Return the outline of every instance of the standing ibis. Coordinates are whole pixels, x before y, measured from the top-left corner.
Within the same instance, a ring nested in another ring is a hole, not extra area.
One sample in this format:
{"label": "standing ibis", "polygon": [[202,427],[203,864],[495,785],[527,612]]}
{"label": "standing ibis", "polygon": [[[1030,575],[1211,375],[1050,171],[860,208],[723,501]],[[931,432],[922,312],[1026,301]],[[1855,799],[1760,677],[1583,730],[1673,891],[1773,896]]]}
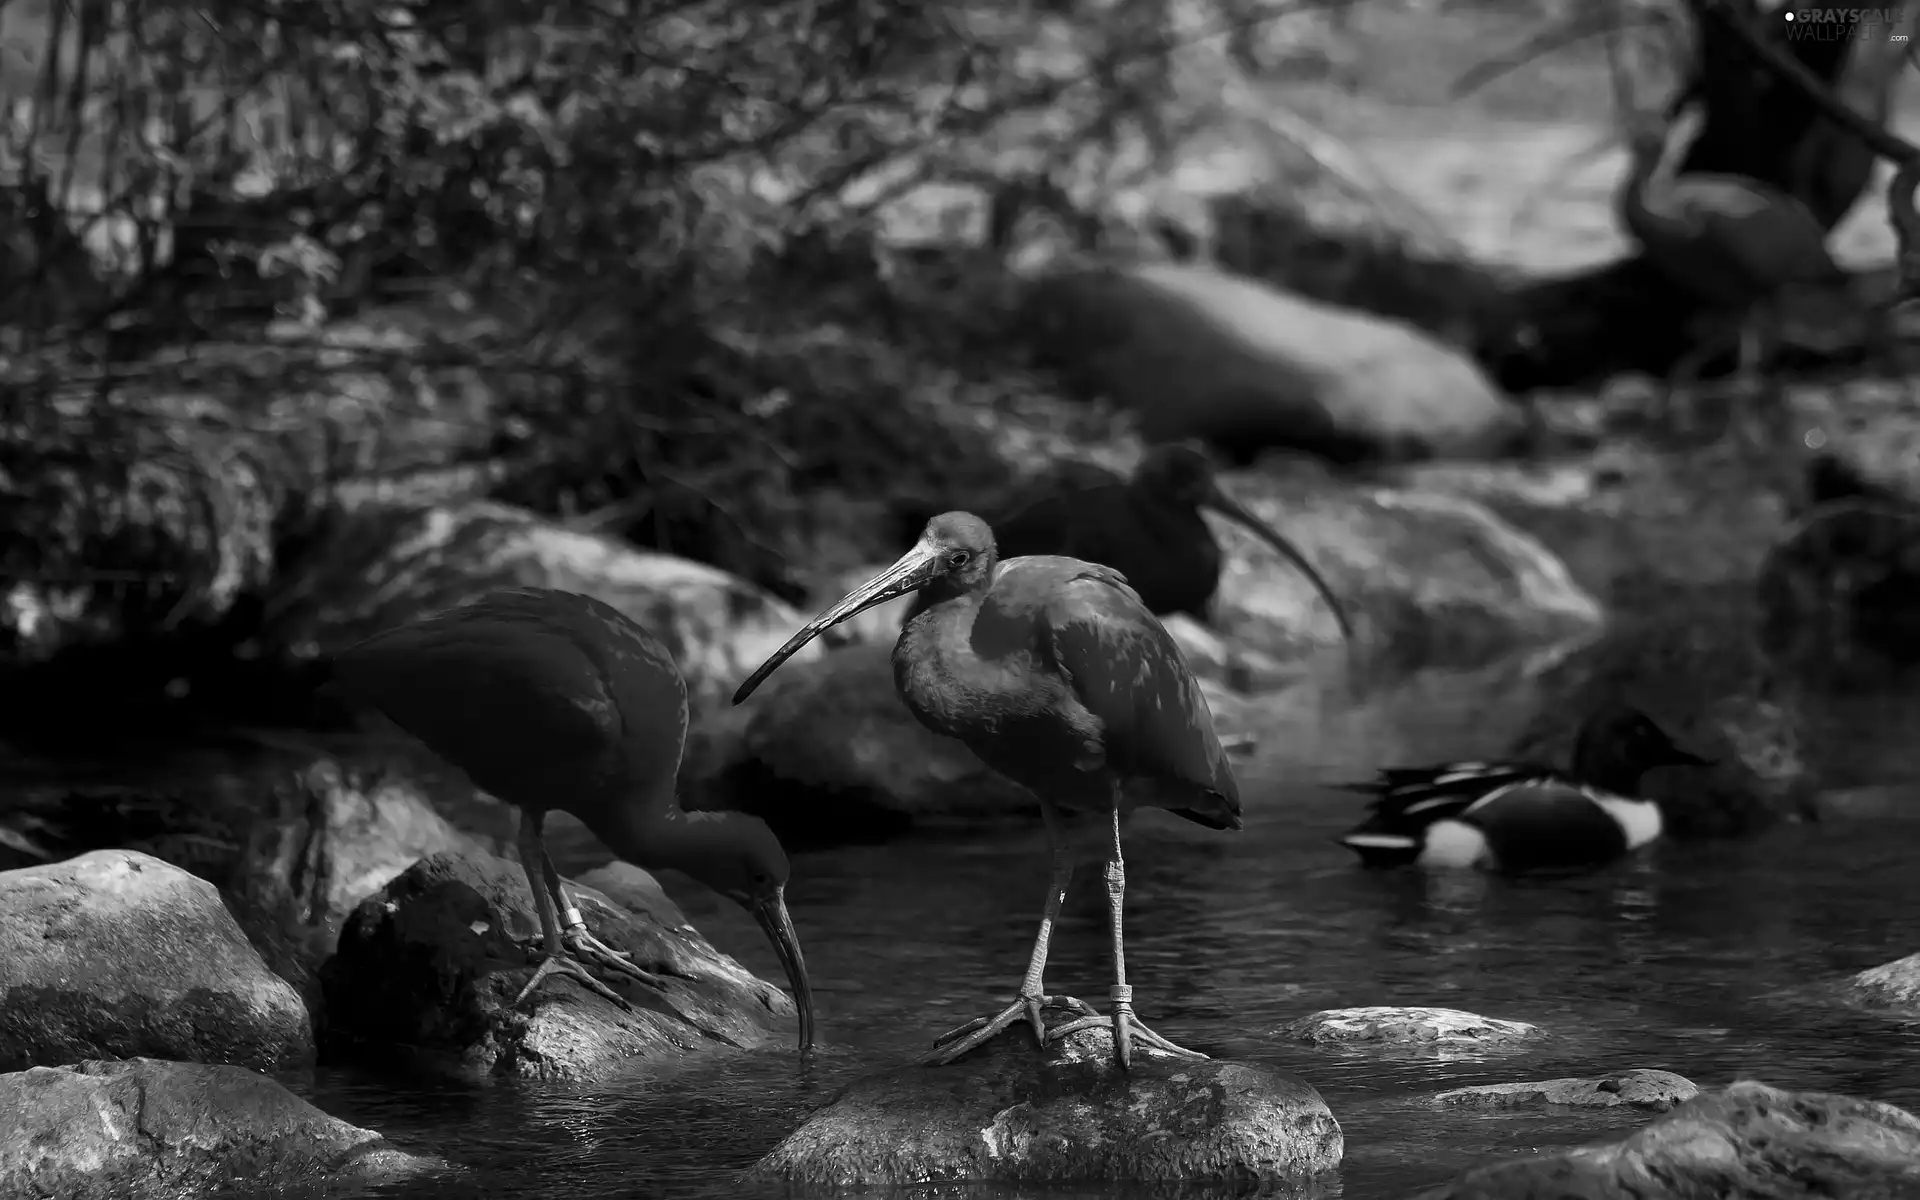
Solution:
{"label": "standing ibis", "polygon": [[1832,295],[1846,286],[1847,277],[1827,249],[1825,229],[1804,202],[1757,180],[1731,174],[1695,173],[1673,175],[1663,170],[1668,154],[1669,127],[1649,116],[1634,120],[1630,133],[1631,166],[1615,200],[1622,225],[1641,245],[1648,261],[1681,291],[1739,321],[1739,377],[1750,380],[1763,363],[1763,332],[1777,333],[1783,301],[1795,293],[1820,292]]}
{"label": "standing ibis", "polygon": [[518,847],[542,926],[545,958],[516,998],[516,1006],[548,975],[565,975],[625,1008],[627,1002],[582,965],[624,974],[658,989],[663,982],[592,936],[565,892],[541,838],[544,815],[555,808],[578,817],[615,855],[644,868],[676,868],[749,909],[771,940],[787,974],[798,1010],[802,1052],[813,1044],[813,1014],[809,977],[783,895],[791,868],[780,844],[763,821],[735,813],[688,813],[676,802],[675,783],[688,722],[687,688],[669,653],[650,633],[613,607],[589,597],[545,588],[496,591],[464,606],[375,635],[337,658],[336,681],[346,694],[381,711],[444,759],[464,770],[476,786],[520,808]]}
{"label": "standing ibis", "polygon": [[[1250,530],[1296,567],[1326,600],[1345,638],[1352,638],[1347,617],[1322,577],[1290,542],[1224,493],[1215,480],[1206,456],[1191,444],[1175,443],[1156,446],[1147,452],[1132,479],[1076,486],[1074,481],[993,523],[994,537],[1007,560],[1029,555],[1064,555],[1107,566],[1121,573],[1153,614],[1185,613],[1203,622],[1219,584],[1222,550],[1200,512],[1207,507]],[[933,601],[923,592],[921,608]]]}
{"label": "standing ibis", "polygon": [[1133,1013],[1121,932],[1125,876],[1120,834],[1123,814],[1140,805],[1162,807],[1212,829],[1242,829],[1237,783],[1213,728],[1208,704],[1176,644],[1121,574],[1108,567],[1067,557],[1033,556],[997,561],[995,540],[986,522],[971,514],[955,511],[931,519],[913,549],[810,621],[741,685],[733,699],[740,704],[785,660],[822,631],[870,607],[918,590],[923,604],[903,625],[892,659],[896,688],[910,711],[927,729],[960,740],[993,769],[1034,791],[1040,802],[1052,853],[1051,881],[1029,965],[1015,1001],[1001,1013],[971,1022],[937,1040],[929,1062],[951,1062],[1024,1018],[1043,1047],[1050,1037],[1041,1013],[1051,1003],[1079,1015],[1050,1036],[1109,1022],[1075,999],[1047,997],[1042,979],[1052,931],[1083,844],[1083,819],[1100,818],[1097,856],[1105,862],[1114,981],[1110,991],[1116,1061],[1128,1067],[1133,1037],[1170,1054],[1201,1058],[1150,1031]]}
{"label": "standing ibis", "polygon": [[1635,795],[1645,772],[1664,765],[1707,765],[1705,760],[1681,748],[1645,714],[1624,705],[1608,705],[1592,713],[1579,729],[1568,772],[1528,762],[1456,762],[1430,767],[1386,769],[1372,782],[1339,786],[1376,797],[1369,818],[1338,839],[1370,866],[1476,867],[1508,871],[1585,866],[1600,863],[1647,845],[1662,835],[1665,822],[1657,801]]}

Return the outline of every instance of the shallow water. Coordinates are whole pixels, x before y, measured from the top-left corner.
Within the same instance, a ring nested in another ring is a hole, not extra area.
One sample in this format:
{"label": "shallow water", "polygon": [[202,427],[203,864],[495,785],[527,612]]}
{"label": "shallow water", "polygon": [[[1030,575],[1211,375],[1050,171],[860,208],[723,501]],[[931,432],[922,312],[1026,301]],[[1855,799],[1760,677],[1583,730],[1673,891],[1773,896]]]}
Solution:
{"label": "shallow water", "polygon": [[[1738,1078],[1864,1095],[1920,1110],[1920,1039],[1913,1024],[1838,1006],[1821,991],[1833,979],[1920,948],[1920,821],[1796,826],[1741,844],[1661,845],[1647,858],[1583,877],[1527,881],[1364,872],[1330,838],[1353,819],[1356,797],[1285,782],[1299,771],[1258,759],[1242,770],[1247,830],[1218,835],[1146,812],[1128,837],[1129,974],[1143,1018],[1175,1040],[1219,1056],[1275,1064],[1304,1076],[1322,1092],[1346,1132],[1344,1169],[1320,1194],[1355,1200],[1405,1196],[1473,1164],[1605,1138],[1646,1121],[1644,1113],[1438,1111],[1421,1100],[1442,1088],[1659,1066],[1711,1087]],[[916,1054],[932,1034],[1008,1000],[1026,960],[1045,880],[1045,843],[1036,825],[997,833],[796,855],[790,900],[816,982],[824,1046],[806,1068],[787,1047],[700,1064],[679,1075],[577,1086],[411,1084],[357,1072],[326,1070],[295,1085],[334,1114],[474,1169],[464,1176],[384,1191],[384,1196],[517,1199],[754,1197],[736,1176],[850,1078]],[[1275,1026],[1324,1007],[1430,1003],[1539,1024],[1553,1036],[1538,1047],[1494,1058],[1400,1057],[1303,1048],[1273,1039]],[[1053,945],[1049,985],[1105,1006],[1104,897],[1083,877]],[[665,880],[699,928],[766,978],[782,977],[751,919],[672,875]],[[969,1189],[968,1196],[1128,1196],[1126,1188]],[[1363,738],[1394,758],[1431,739],[1404,728],[1399,736]],[[555,846],[569,874],[605,859],[595,846]],[[1458,724],[1459,712],[1432,713],[1434,725]]]}

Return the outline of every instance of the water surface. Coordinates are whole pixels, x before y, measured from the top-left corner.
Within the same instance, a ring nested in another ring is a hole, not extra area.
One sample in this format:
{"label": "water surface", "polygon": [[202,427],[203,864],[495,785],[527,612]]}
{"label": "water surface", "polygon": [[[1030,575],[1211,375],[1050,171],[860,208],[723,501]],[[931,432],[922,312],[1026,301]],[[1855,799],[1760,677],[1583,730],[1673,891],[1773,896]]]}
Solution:
{"label": "water surface", "polygon": [[[1749,842],[1659,846],[1649,857],[1575,879],[1509,880],[1362,871],[1330,838],[1354,818],[1355,797],[1295,783],[1299,772],[1262,759],[1241,772],[1249,817],[1244,833],[1216,834],[1144,813],[1128,838],[1128,966],[1141,1016],[1172,1039],[1219,1056],[1272,1064],[1303,1075],[1322,1092],[1346,1132],[1344,1169],[1322,1194],[1357,1200],[1403,1197],[1473,1164],[1614,1136],[1648,1117],[1616,1112],[1496,1113],[1432,1109],[1422,1099],[1445,1087],[1661,1067],[1711,1086],[1750,1076],[1783,1087],[1851,1092],[1920,1110],[1920,1028],[1837,1005],[1821,989],[1847,973],[1920,950],[1920,821],[1793,826]],[[824,1048],[803,1068],[789,1047],[719,1060],[669,1076],[578,1085],[417,1085],[345,1070],[324,1070],[301,1087],[328,1111],[474,1169],[464,1177],[393,1188],[386,1196],[537,1200],[754,1198],[736,1176],[848,1079],[917,1054],[933,1034],[1010,1000],[1029,948],[1045,883],[1046,845],[1036,825],[988,833],[797,855],[789,897],[816,982]],[[1366,1004],[1438,1004],[1541,1025],[1553,1037],[1521,1054],[1480,1060],[1376,1056],[1287,1045],[1269,1036],[1277,1025],[1322,1008]],[[1053,944],[1048,985],[1105,1006],[1104,894],[1084,876]],[[749,917],[672,875],[665,880],[699,928],[766,978],[783,976]],[[970,1189],[969,1196],[1128,1196],[1124,1187]],[[592,847],[561,847],[562,871],[574,872],[605,858]]]}

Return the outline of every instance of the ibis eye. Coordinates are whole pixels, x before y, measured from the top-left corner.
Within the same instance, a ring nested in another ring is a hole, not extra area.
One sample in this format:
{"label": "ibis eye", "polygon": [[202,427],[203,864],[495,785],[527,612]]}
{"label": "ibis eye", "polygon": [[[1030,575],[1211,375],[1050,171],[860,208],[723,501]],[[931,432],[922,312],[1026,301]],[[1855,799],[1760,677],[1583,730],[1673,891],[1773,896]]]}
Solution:
{"label": "ibis eye", "polygon": [[970,561],[971,554],[963,550],[952,552],[948,557],[948,566],[955,569],[963,567]]}

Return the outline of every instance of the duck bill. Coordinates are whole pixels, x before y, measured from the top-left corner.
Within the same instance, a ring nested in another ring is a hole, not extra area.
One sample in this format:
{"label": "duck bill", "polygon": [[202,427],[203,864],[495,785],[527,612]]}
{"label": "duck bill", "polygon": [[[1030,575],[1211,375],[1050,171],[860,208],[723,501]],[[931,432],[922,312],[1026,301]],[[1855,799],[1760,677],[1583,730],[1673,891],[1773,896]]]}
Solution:
{"label": "duck bill", "polygon": [[815,1031],[814,1009],[809,977],[797,935],[784,901],[784,889],[776,889],[771,895],[757,900],[751,911],[775,949],[787,977],[798,1014],[800,1053],[806,1054],[813,1047]]}
{"label": "duck bill", "polygon": [[1677,746],[1670,748],[1665,757],[1666,764],[1682,766],[1704,767],[1713,765],[1714,760],[1693,753]]}
{"label": "duck bill", "polygon": [[748,698],[778,667],[815,637],[865,610],[917,590],[933,578],[940,561],[939,551],[923,543],[916,546],[886,570],[853,590],[807,623],[743,682],[733,696],[732,703],[738,705]]}
{"label": "duck bill", "polygon": [[1342,605],[1326,582],[1304,556],[1285,538],[1215,486],[1211,488],[1204,501],[1207,506],[1246,529],[1271,547],[1306,577],[1314,585],[1333,615],[1344,640],[1351,642],[1353,635],[1351,625]]}

